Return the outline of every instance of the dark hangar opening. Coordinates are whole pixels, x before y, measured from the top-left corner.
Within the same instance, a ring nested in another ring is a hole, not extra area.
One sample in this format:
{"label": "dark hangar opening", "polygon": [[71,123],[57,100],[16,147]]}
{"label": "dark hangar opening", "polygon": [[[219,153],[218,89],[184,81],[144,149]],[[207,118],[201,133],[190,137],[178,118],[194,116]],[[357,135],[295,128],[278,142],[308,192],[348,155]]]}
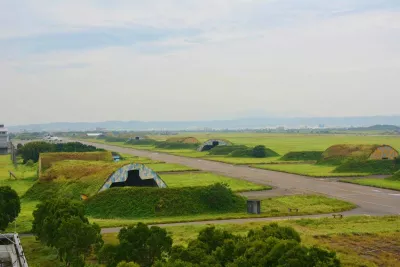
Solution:
{"label": "dark hangar opening", "polygon": [[110,188],[115,187],[123,187],[127,186],[134,187],[157,187],[157,184],[155,180],[153,179],[141,179],[140,175],[139,174],[139,170],[130,170],[132,171],[128,171],[128,176],[126,181],[124,182],[115,182],[111,184]]}

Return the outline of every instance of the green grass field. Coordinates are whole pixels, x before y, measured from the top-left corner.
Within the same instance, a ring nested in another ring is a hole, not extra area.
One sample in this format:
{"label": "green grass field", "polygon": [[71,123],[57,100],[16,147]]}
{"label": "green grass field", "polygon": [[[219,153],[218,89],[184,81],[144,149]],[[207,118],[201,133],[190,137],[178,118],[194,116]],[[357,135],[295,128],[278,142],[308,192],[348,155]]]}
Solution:
{"label": "green grass field", "polygon": [[201,186],[205,186],[210,185],[216,183],[224,183],[228,185],[234,192],[240,192],[247,191],[262,190],[271,189],[271,187],[262,185],[258,185],[250,182],[245,181],[211,173],[183,173],[181,174],[162,174],[161,177],[167,184],[170,188],[178,187]]}
{"label": "green grass field", "polygon": [[317,177],[350,177],[365,176],[370,174],[368,173],[337,173],[333,172],[336,166],[319,165],[309,164],[265,164],[263,165],[253,165],[253,167],[263,169],[284,172],[291,173],[308,176]]}
{"label": "green grass field", "polygon": [[145,164],[146,166],[150,168],[156,172],[172,172],[191,171],[197,171],[197,169],[189,167],[182,165],[176,164],[162,163],[158,163],[156,164],[152,163],[150,164]]}
{"label": "green grass field", "polygon": [[379,188],[390,189],[400,191],[400,181],[389,180],[385,179],[343,179],[342,182],[344,182],[362,185],[367,186],[375,187]]}

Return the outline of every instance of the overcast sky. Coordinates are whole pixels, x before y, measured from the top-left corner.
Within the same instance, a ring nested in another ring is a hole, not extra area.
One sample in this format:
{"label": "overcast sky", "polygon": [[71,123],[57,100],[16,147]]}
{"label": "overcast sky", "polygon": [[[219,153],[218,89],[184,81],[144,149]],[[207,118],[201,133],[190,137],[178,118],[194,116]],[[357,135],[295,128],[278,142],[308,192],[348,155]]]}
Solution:
{"label": "overcast sky", "polygon": [[259,115],[290,116],[339,116],[400,114],[400,0],[139,0],[71,0],[65,1],[43,0],[1,0],[0,5],[0,121],[8,125],[62,121],[149,120],[177,120],[222,119]]}

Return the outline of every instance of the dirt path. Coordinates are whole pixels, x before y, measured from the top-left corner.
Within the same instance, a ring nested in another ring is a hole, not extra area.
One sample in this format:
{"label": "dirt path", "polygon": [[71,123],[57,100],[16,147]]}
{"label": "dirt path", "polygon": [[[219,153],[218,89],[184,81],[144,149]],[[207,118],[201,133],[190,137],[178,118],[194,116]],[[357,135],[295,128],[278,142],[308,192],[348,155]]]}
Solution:
{"label": "dirt path", "polygon": [[[90,142],[82,141],[81,142],[112,151],[150,158],[156,160],[184,165],[190,167],[227,176],[265,185],[270,185],[278,189],[282,192],[287,191],[300,192],[316,194],[322,194],[351,202],[357,205],[359,214],[376,215],[400,215],[400,193],[392,190],[380,189],[335,181],[334,180],[314,178],[298,175],[278,172],[253,168],[246,166],[236,166],[224,163],[195,158],[191,158],[150,151],[140,150]],[[266,196],[270,196],[274,190],[259,193],[259,197]]]}

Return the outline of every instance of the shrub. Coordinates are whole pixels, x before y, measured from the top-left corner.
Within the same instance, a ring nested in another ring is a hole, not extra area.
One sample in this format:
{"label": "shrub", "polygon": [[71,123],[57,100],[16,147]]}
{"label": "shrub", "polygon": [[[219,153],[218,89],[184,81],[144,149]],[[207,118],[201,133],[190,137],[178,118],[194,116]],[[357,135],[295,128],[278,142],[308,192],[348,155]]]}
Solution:
{"label": "shrub", "polygon": [[3,231],[6,229],[9,224],[15,220],[20,212],[21,208],[20,201],[19,197],[15,190],[8,186],[3,186],[1,187],[0,188],[0,230]]}
{"label": "shrub", "polygon": [[315,160],[317,161],[321,159],[323,151],[296,151],[294,152],[290,152],[284,155],[281,159],[281,160],[288,161],[307,161]]}
{"label": "shrub", "polygon": [[137,188],[133,187],[115,188],[111,188],[95,195],[86,201],[86,205],[88,214],[97,218],[142,218],[160,216],[172,216],[224,212],[241,212],[245,210],[245,198],[235,195],[230,189],[223,185],[219,184],[209,186],[180,188]]}

